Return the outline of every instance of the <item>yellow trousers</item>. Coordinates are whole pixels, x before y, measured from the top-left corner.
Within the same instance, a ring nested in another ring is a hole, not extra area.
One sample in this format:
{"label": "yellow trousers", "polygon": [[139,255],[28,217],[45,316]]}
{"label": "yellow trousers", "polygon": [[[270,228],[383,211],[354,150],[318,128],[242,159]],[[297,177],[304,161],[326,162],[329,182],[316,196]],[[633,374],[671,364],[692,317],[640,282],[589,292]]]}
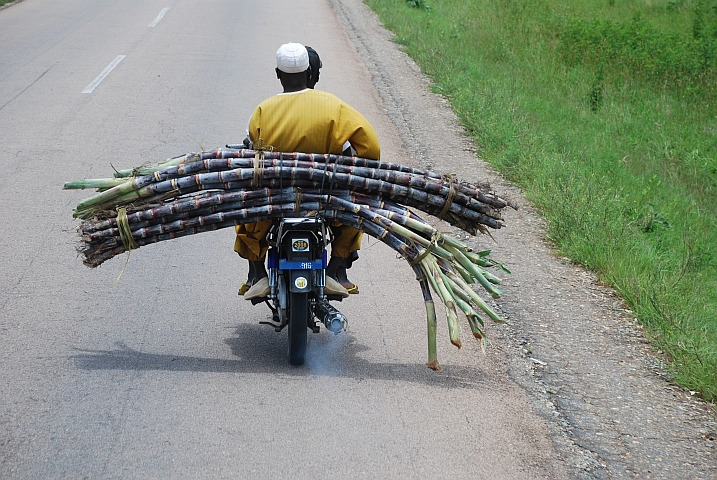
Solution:
{"label": "yellow trousers", "polygon": [[[255,261],[264,260],[268,247],[266,236],[272,224],[272,220],[238,225],[235,227],[236,235],[234,250],[242,257],[250,261]],[[348,258],[351,252],[360,249],[363,232],[354,228],[343,225],[336,225],[331,227],[335,235],[334,241],[332,243],[332,256],[342,258]]]}

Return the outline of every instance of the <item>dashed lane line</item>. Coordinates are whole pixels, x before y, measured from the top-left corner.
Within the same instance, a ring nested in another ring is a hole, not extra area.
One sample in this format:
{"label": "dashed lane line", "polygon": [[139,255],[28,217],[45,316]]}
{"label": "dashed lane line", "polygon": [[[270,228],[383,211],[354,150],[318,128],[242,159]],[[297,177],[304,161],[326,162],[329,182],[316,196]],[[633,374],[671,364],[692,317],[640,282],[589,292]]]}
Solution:
{"label": "dashed lane line", "polygon": [[168,11],[169,11],[170,7],[164,7],[160,12],[157,17],[148,27],[152,28],[156,26],[162,19]]}
{"label": "dashed lane line", "polygon": [[91,93],[118,64],[127,56],[125,55],[118,55],[100,74],[100,75],[91,82],[81,93]]}

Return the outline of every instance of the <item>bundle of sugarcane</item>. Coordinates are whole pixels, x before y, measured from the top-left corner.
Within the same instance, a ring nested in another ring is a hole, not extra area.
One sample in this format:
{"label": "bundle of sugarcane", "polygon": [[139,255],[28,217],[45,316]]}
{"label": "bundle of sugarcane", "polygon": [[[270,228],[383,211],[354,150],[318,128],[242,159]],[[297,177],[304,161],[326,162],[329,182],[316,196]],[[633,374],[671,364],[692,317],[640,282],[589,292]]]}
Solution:
{"label": "bundle of sugarcane", "polygon": [[138,206],[166,200],[202,190],[238,190],[263,186],[274,187],[291,186],[317,188],[346,188],[354,191],[379,194],[439,217],[473,234],[478,230],[485,231],[483,225],[493,228],[500,228],[500,210],[509,203],[480,187],[458,181],[453,177],[391,163],[367,159],[334,155],[270,152],[256,152],[252,150],[216,149],[210,151],[176,157],[158,166],[116,172],[115,178],[88,180],[65,183],[65,189],[86,188],[97,188],[105,191],[78,204],[73,216],[85,219],[101,214],[105,210],[131,204]]}
{"label": "bundle of sugarcane", "polygon": [[475,253],[468,245],[438,231],[409,210],[408,206],[438,217],[470,233],[502,226],[500,212],[508,203],[481,187],[459,182],[454,178],[396,164],[352,157],[295,153],[259,152],[248,150],[219,149],[172,158],[160,165],[116,172],[115,178],[69,182],[64,188],[96,188],[101,192],[77,205],[73,216],[85,219],[80,228],[86,265],[93,267],[125,251],[169,239],[289,215],[319,215],[359,229],[389,245],[411,264],[421,285],[428,317],[429,347],[429,368],[440,369],[436,357],[436,318],[431,289],[437,293],[446,308],[450,340],[456,347],[461,345],[456,313],[459,308],[466,316],[473,335],[484,343],[483,322],[476,309],[485,312],[494,322],[501,319],[469,285],[476,281],[495,298],[499,297],[498,279],[483,269],[492,266],[503,267],[488,258],[488,252]]}

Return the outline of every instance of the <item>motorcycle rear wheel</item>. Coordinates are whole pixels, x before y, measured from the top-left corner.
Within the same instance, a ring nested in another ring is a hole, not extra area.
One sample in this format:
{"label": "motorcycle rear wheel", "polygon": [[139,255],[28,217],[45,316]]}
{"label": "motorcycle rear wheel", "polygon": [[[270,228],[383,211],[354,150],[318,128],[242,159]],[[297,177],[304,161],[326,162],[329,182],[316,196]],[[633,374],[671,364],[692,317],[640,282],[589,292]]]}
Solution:
{"label": "motorcycle rear wheel", "polygon": [[288,360],[291,365],[303,365],[305,361],[305,357],[307,346],[307,335],[309,315],[309,310],[308,293],[290,293],[289,302],[289,311],[288,332],[289,336],[288,347]]}

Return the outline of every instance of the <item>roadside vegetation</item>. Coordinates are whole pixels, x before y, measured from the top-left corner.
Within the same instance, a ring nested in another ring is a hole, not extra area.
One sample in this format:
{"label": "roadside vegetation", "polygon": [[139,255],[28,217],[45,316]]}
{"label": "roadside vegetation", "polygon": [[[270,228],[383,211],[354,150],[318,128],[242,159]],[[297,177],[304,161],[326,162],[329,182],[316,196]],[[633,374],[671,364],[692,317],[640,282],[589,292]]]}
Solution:
{"label": "roadside vegetation", "polygon": [[713,402],[717,394],[717,0],[365,0],[432,80],[435,91],[447,97],[480,151],[481,156],[519,186],[546,217],[550,237],[561,254],[597,272],[601,281],[617,289],[646,330],[655,347],[665,353],[674,380]]}

